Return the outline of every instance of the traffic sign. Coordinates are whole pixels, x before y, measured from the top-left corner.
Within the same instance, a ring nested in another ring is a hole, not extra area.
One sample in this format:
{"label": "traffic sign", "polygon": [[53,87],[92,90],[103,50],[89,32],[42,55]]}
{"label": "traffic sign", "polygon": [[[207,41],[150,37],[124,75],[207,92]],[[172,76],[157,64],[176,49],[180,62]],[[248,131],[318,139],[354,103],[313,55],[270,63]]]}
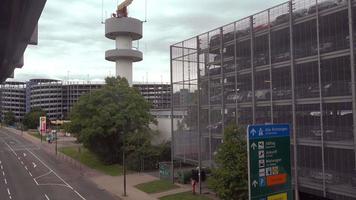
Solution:
{"label": "traffic sign", "polygon": [[290,129],[288,124],[270,124],[268,125],[249,125],[247,131],[247,143],[249,175],[249,200],[293,200],[291,184],[291,179],[290,146]]}

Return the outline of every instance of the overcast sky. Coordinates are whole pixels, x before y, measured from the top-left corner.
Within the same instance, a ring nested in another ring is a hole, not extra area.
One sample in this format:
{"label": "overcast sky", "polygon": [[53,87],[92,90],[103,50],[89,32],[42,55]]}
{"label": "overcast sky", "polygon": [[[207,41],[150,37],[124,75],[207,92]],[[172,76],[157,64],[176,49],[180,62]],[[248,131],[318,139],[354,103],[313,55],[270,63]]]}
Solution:
{"label": "overcast sky", "polygon": [[[15,69],[15,80],[27,80],[33,78],[51,78],[67,80],[69,74],[69,80],[103,80],[106,76],[115,74],[115,63],[104,60],[105,51],[115,47],[115,42],[104,37],[104,27],[102,23],[102,0],[48,0],[39,22],[39,46],[28,46],[25,55],[25,66],[21,69]],[[166,82],[170,81],[169,70],[169,46],[173,44],[252,14],[285,1],[284,0],[168,0],[147,0],[147,16],[148,22],[143,24],[144,35],[139,44],[140,49],[144,55],[143,61],[133,64],[133,81],[138,82],[146,81],[148,77],[148,82]],[[135,0],[129,8],[129,16],[143,20],[145,17],[145,0]],[[104,0],[104,18],[115,11],[117,3],[123,0]]]}

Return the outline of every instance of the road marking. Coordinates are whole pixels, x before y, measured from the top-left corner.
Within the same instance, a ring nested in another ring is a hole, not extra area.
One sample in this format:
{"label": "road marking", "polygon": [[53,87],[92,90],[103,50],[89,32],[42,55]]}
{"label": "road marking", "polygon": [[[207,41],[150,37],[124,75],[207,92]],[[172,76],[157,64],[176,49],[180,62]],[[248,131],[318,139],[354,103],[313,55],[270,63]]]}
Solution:
{"label": "road marking", "polygon": [[5,176],[5,172],[3,170],[2,172],[3,176]]}
{"label": "road marking", "polygon": [[26,157],[26,153],[23,153],[23,156]]}
{"label": "road marking", "polygon": [[28,170],[27,166],[23,167],[27,170]]}
{"label": "road marking", "polygon": [[9,188],[7,188],[8,195],[11,195]]}
{"label": "road marking", "polygon": [[12,196],[10,194],[9,199],[12,199]]}
{"label": "road marking", "polygon": [[50,200],[48,196],[45,194],[46,199],[49,200]]}
{"label": "road marking", "polygon": [[21,164],[24,165],[23,161],[21,161]]}
{"label": "road marking", "polygon": [[5,177],[4,181],[6,185],[7,183],[7,179]]}
{"label": "road marking", "polygon": [[[74,190],[74,188],[70,185],[62,178],[55,172],[43,161],[29,149],[25,147],[25,150],[29,153],[31,154],[51,172],[48,173],[54,172],[52,173],[66,185],[61,185],[69,188],[77,194],[81,199],[86,200],[78,191]],[[16,157],[17,157],[17,153],[14,150],[7,142],[2,139],[5,144],[6,144]],[[41,185],[35,180],[37,178],[34,178],[33,179],[37,185]],[[2,132],[3,133],[9,137],[11,136],[6,133]],[[20,144],[22,142],[18,140]],[[14,138],[12,138],[16,140],[18,139]],[[38,178],[40,177],[36,177]],[[59,183],[58,185],[60,185]]]}
{"label": "road marking", "polygon": [[18,161],[19,160],[22,158],[18,157]]}
{"label": "road marking", "polygon": [[32,161],[33,168],[36,168],[38,166],[33,162]]}
{"label": "road marking", "polygon": [[3,171],[3,166],[1,164],[1,168]]}
{"label": "road marking", "polygon": [[30,171],[29,174],[31,177],[33,176]]}

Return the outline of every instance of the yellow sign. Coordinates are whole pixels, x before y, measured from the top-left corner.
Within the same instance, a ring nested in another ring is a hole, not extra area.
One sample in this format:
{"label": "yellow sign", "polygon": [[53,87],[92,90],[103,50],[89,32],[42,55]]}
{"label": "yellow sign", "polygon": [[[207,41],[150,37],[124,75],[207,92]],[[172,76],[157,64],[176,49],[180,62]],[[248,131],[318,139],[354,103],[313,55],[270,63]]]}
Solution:
{"label": "yellow sign", "polygon": [[280,193],[282,194],[271,195],[273,196],[268,196],[267,200],[287,200],[287,193]]}

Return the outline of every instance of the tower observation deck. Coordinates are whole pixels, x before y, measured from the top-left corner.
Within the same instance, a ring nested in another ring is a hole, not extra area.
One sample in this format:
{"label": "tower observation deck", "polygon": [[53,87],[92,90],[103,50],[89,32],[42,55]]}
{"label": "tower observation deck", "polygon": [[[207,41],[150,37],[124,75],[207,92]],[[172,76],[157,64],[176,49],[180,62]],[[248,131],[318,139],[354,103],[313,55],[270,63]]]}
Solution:
{"label": "tower observation deck", "polygon": [[143,57],[142,52],[138,50],[133,48],[132,42],[138,40],[142,38],[142,21],[127,16],[127,5],[133,1],[128,0],[119,5],[117,12],[112,15],[111,18],[106,19],[105,24],[105,36],[110,39],[115,40],[116,44],[116,49],[107,50],[105,53],[105,59],[116,63],[116,76],[125,77],[128,81],[131,87],[132,85],[132,63],[141,61]]}

